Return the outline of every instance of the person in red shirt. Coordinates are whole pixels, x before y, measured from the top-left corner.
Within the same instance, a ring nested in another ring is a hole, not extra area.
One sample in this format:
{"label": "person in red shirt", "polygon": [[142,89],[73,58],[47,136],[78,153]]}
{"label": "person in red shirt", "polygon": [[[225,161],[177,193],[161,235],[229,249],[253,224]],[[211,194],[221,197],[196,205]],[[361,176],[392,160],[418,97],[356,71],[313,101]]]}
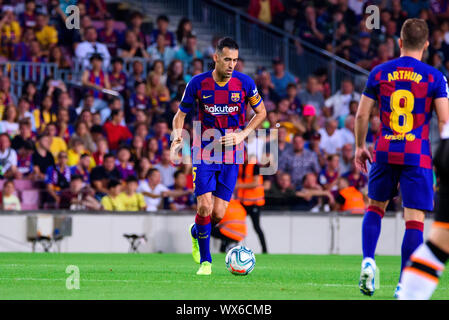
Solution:
{"label": "person in red shirt", "polygon": [[103,127],[105,133],[107,138],[110,150],[117,150],[120,144],[120,142],[132,139],[133,136],[129,130],[126,126],[121,125],[124,115],[122,110],[113,110],[111,113],[111,120],[106,122]]}

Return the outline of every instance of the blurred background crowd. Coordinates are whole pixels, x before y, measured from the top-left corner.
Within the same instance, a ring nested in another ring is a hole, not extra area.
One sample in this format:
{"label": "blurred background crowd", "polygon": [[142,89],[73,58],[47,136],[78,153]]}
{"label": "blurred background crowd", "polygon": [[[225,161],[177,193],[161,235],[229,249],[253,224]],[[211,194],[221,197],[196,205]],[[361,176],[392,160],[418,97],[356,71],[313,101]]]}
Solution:
{"label": "blurred background crowd", "polygon": [[[162,208],[173,210],[195,210],[191,164],[174,165],[170,160],[169,146],[172,122],[186,85],[192,77],[209,69],[215,45],[222,34],[215,34],[208,45],[200,47],[194,23],[185,17],[174,24],[168,15],[159,15],[153,19],[136,10],[100,0],[36,0],[14,1],[0,0],[0,182],[3,210],[51,209],[135,211],[140,210],[155,211]],[[261,129],[278,129],[278,174],[263,177],[265,208],[314,211],[351,210],[355,213],[363,212],[368,179],[353,167],[354,143],[354,120],[361,92],[357,92],[352,79],[343,79],[335,92],[331,91],[328,70],[322,67],[301,78],[287,70],[282,57],[272,57],[271,66],[247,70],[245,58],[242,54],[235,70],[252,75],[269,113]],[[426,18],[430,28],[430,46],[425,58],[427,62],[447,75],[449,66],[449,7],[447,1],[395,0],[370,1],[362,0],[222,0],[263,22],[281,28],[307,42],[337,55],[367,70],[400,54],[397,41],[402,23],[408,17]],[[261,166],[266,165],[267,153],[264,140],[247,141],[248,153],[253,152]],[[367,29],[365,9],[370,3],[380,7],[380,29]],[[50,62],[60,70],[80,70],[78,81],[66,81],[43,66]],[[380,132],[381,124],[377,110],[371,117],[367,144],[372,146]],[[78,5],[80,16],[80,29],[67,29],[68,5]],[[15,72],[14,78],[21,72],[20,90],[15,89],[16,81],[10,75]],[[16,72],[8,63],[14,61],[23,67]],[[34,73],[41,75],[43,81],[29,80]],[[389,207],[394,211],[399,202],[394,200]],[[185,127],[191,129],[192,114]]]}

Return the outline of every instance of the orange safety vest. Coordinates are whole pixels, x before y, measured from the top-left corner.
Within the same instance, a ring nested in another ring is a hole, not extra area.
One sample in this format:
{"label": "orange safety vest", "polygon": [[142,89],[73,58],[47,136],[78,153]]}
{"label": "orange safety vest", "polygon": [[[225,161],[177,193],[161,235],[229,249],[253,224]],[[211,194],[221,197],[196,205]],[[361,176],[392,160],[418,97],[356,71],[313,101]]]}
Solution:
{"label": "orange safety vest", "polygon": [[246,219],[246,212],[245,208],[241,205],[240,201],[235,199],[231,199],[229,203],[228,207],[223,218],[218,225],[220,232],[225,236],[229,238],[237,241],[241,241],[245,238],[247,234]]}
{"label": "orange safety vest", "polygon": [[340,193],[343,197],[346,200],[341,209],[341,211],[349,211],[353,214],[362,214],[364,213],[365,205],[362,193],[355,188],[356,187],[351,186],[340,190]]}
{"label": "orange safety vest", "polygon": [[[243,205],[248,206],[254,205],[261,206],[265,204],[264,190],[263,183],[263,179],[261,175],[258,175],[257,180],[258,178],[258,186],[254,188],[250,189],[239,189],[237,194],[238,198],[242,203]],[[240,165],[239,168],[238,183],[252,183],[254,179],[254,164],[247,164],[245,168],[245,172],[243,172],[243,165]]]}

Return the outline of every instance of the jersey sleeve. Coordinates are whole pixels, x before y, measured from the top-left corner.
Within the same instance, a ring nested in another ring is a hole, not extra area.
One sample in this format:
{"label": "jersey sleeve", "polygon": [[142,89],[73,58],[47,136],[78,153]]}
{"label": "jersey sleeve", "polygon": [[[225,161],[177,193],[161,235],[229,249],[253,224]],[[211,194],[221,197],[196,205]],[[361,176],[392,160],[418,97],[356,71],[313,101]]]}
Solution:
{"label": "jersey sleeve", "polygon": [[377,100],[377,87],[378,81],[375,80],[375,76],[378,72],[376,68],[370,72],[370,73],[364,89],[363,94],[364,95],[374,100]]}
{"label": "jersey sleeve", "polygon": [[438,72],[437,75],[435,83],[435,88],[433,96],[434,99],[441,98],[449,98],[449,90],[447,80],[445,76],[440,72]]}
{"label": "jersey sleeve", "polygon": [[180,103],[179,107],[182,112],[187,113],[191,112],[196,102],[196,91],[197,93],[196,86],[196,78],[192,78],[192,79],[187,85]]}
{"label": "jersey sleeve", "polygon": [[249,77],[245,77],[245,89],[248,99],[249,102],[252,108],[256,108],[261,104],[262,100],[261,96],[259,94],[255,83],[253,79]]}

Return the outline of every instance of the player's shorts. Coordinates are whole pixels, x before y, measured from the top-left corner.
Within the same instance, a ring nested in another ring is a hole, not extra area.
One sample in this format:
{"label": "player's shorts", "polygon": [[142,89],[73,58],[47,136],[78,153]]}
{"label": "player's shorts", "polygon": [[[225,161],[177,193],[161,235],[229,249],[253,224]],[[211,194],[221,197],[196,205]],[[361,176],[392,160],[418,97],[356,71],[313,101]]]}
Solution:
{"label": "player's shorts", "polygon": [[402,195],[403,207],[406,208],[428,211],[432,211],[434,206],[433,173],[431,169],[422,168],[417,166],[401,165],[382,163],[373,163],[369,172],[368,187],[368,197],[373,200],[381,202],[390,200],[398,194],[398,183]]}
{"label": "player's shorts", "polygon": [[193,165],[193,172],[194,192],[196,197],[211,191],[214,196],[229,202],[233,193],[237,180],[239,169],[239,164],[210,164],[202,163]]}

